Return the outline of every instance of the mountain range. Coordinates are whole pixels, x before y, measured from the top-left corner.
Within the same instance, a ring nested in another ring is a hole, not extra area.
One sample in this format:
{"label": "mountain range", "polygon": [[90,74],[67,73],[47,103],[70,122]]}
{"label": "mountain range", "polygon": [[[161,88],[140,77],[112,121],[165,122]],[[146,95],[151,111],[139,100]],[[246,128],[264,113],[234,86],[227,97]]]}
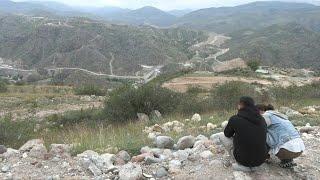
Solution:
{"label": "mountain range", "polygon": [[154,65],[162,65],[171,62],[186,62],[191,58],[194,52],[189,51],[189,47],[205,39],[207,31],[223,34],[232,38],[224,44],[225,48],[230,48],[229,52],[218,58],[223,61],[238,57],[248,60],[258,60],[267,65],[274,65],[320,69],[318,48],[320,28],[320,7],[313,4],[280,2],[258,2],[232,7],[208,8],[194,11],[188,10],[178,10],[166,12],[153,7],[144,7],[136,10],[124,9],[116,7],[90,8],[70,7],[60,3],[44,2],[12,2],[8,0],[0,0],[0,7],[0,57],[21,61],[23,66],[30,68],[49,66],[55,66],[80,67],[99,72],[110,73],[110,61],[114,58],[114,72],[118,74],[133,74],[139,70],[139,64]]}

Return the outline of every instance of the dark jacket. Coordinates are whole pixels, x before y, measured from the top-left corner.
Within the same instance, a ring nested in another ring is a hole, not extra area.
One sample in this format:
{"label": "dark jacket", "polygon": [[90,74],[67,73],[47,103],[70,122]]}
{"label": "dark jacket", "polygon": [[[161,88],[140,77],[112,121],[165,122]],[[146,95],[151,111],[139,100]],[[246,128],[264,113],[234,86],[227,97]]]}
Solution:
{"label": "dark jacket", "polygon": [[259,166],[265,162],[267,155],[266,136],[267,130],[267,126],[263,118],[255,107],[247,107],[238,111],[238,114],[230,118],[229,122],[224,131],[225,137],[233,137],[234,150],[233,154],[237,162],[244,166],[250,167],[254,167]]}

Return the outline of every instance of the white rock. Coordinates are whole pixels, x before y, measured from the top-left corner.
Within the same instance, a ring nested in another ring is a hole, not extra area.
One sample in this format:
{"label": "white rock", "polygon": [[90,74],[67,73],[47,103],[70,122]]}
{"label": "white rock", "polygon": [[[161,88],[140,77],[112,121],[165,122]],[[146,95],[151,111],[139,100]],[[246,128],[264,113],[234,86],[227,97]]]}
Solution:
{"label": "white rock", "polygon": [[198,114],[194,114],[191,119],[191,121],[196,122],[200,122],[201,120],[201,116]]}
{"label": "white rock", "polygon": [[235,180],[251,180],[253,179],[246,174],[246,173],[239,171],[234,171],[233,174]]}
{"label": "white rock", "polygon": [[184,150],[179,150],[173,153],[173,156],[177,159],[181,161],[183,161],[187,160],[191,152],[191,151],[190,149],[186,149]]}
{"label": "white rock", "polygon": [[213,130],[217,128],[217,125],[210,123],[208,123],[206,127],[207,127],[207,131],[209,131]]}
{"label": "white rock", "polygon": [[127,163],[128,162],[131,160],[131,157],[128,152],[121,150],[123,151],[118,152],[116,156],[116,157],[121,159],[125,162]]}
{"label": "white rock", "polygon": [[19,150],[16,150],[11,148],[7,148],[7,150],[3,155],[3,157],[7,159],[15,156],[19,156]]}
{"label": "white rock", "polygon": [[142,147],[140,150],[141,155],[142,154],[147,153],[151,153],[151,148],[147,146],[144,146],[146,147]]}
{"label": "white rock", "polygon": [[47,152],[47,151],[46,147],[42,144],[37,144],[35,145],[34,145],[32,149],[30,151],[28,155],[31,157],[36,158],[43,159],[45,155]]}
{"label": "white rock", "polygon": [[102,171],[95,165],[91,163],[88,168],[89,171],[95,176],[100,176],[102,173]]}
{"label": "white rock", "polygon": [[154,132],[150,132],[152,133],[148,133],[148,139],[153,140],[155,140],[157,136]]}
{"label": "white rock", "polygon": [[201,153],[200,152],[200,157],[204,159],[212,159],[213,157],[213,153],[211,151],[207,150],[205,151]]}
{"label": "white rock", "polygon": [[177,160],[171,160],[169,163],[169,169],[172,173],[173,172],[181,168],[182,166],[182,165],[181,161]]}
{"label": "white rock", "polygon": [[138,120],[142,122],[149,122],[149,116],[143,113],[137,113]]}
{"label": "white rock", "polygon": [[192,148],[194,146],[195,142],[195,137],[191,136],[185,136],[181,138],[180,138],[177,143],[177,148],[181,150],[188,148]]}
{"label": "white rock", "polygon": [[27,158],[28,156],[28,154],[27,153],[23,153],[22,156],[22,158]]}
{"label": "white rock", "polygon": [[205,136],[203,135],[198,135],[195,140],[198,141],[204,141],[209,139]]}
{"label": "white rock", "polygon": [[161,178],[167,176],[168,174],[167,170],[163,167],[161,167],[157,169],[155,175],[156,178]]}
{"label": "white rock", "polygon": [[298,116],[304,116],[299,112],[294,110],[288,107],[281,107],[280,106],[279,111],[283,113],[289,117]]}
{"label": "white rock", "polygon": [[122,180],[138,180],[143,178],[142,169],[140,166],[140,165],[129,162],[129,163],[121,167],[120,168],[119,175],[119,179]]}
{"label": "white rock", "polygon": [[23,152],[28,151],[29,151],[35,146],[41,144],[43,145],[44,143],[44,141],[40,139],[35,139],[27,141],[24,145],[20,147],[19,151]]}
{"label": "white rock", "polygon": [[226,126],[227,126],[228,122],[229,121],[225,121],[221,123],[221,126],[224,130]]}
{"label": "white rock", "polygon": [[174,144],[174,140],[170,137],[166,136],[159,136],[155,139],[155,143],[156,147],[161,148],[172,149]]}
{"label": "white rock", "polygon": [[9,165],[5,165],[1,168],[1,172],[6,173],[10,171],[10,166]]}
{"label": "white rock", "polygon": [[216,134],[212,134],[210,137],[210,140],[212,140],[214,144],[219,145],[221,145],[220,136],[222,133],[214,133]]}
{"label": "white rock", "polygon": [[71,154],[70,154],[72,147],[72,145],[68,144],[51,144],[50,147],[50,152],[48,152],[54,156],[63,157],[71,157]]}

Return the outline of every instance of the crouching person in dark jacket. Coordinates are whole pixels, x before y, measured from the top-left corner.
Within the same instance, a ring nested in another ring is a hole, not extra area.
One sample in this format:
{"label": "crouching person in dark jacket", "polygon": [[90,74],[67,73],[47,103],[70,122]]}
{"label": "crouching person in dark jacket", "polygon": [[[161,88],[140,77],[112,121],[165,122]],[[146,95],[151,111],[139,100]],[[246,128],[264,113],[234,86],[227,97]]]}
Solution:
{"label": "crouching person in dark jacket", "polygon": [[265,162],[268,152],[267,148],[266,141],[267,126],[263,118],[260,114],[258,110],[255,106],[254,100],[250,97],[241,97],[238,106],[238,111],[237,115],[231,117],[224,131],[224,138],[220,138],[223,144],[225,144],[222,139],[228,139],[233,141],[233,146],[231,152],[237,163],[232,164],[234,170],[245,171],[251,171]]}

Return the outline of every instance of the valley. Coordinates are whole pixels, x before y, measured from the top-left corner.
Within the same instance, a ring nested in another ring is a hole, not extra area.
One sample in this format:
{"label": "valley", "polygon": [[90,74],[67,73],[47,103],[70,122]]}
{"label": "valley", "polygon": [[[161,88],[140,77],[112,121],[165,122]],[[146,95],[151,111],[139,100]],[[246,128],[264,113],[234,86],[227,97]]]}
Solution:
{"label": "valley", "polygon": [[[96,1],[89,2],[98,6],[72,6],[57,2],[0,0],[0,179],[44,179],[49,180],[72,179],[151,180],[196,179],[257,180],[320,180],[320,133],[320,5],[315,1],[304,3],[282,2],[254,2],[234,6],[165,10],[151,6],[145,1],[134,2],[145,6],[119,7],[99,6]],[[306,147],[305,151],[295,161],[297,165],[289,169],[279,168],[279,159],[273,156],[260,166],[247,172],[234,168],[235,161],[222,144],[221,136],[230,118],[238,113],[239,99],[243,96],[251,96],[257,104],[271,104],[290,121],[301,137]],[[173,1],[168,4],[173,6],[179,1]],[[182,5],[192,3],[184,1]]]}

